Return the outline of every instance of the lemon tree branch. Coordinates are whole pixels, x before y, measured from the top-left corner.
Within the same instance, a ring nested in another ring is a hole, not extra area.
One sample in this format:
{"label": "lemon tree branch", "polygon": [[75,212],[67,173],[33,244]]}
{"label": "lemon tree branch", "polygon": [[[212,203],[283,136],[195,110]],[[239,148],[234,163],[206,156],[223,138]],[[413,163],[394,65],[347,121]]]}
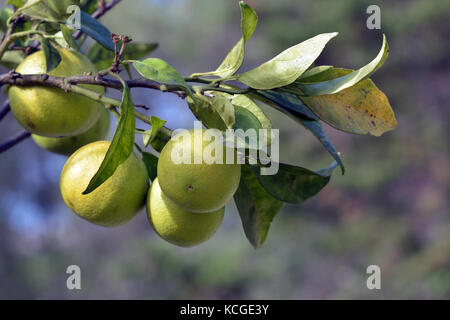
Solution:
{"label": "lemon tree branch", "polygon": [[0,144],[0,153],[2,153],[8,150],[22,141],[26,139],[31,136],[31,133],[28,132],[24,130],[25,131],[23,131],[4,142],[5,143]]}

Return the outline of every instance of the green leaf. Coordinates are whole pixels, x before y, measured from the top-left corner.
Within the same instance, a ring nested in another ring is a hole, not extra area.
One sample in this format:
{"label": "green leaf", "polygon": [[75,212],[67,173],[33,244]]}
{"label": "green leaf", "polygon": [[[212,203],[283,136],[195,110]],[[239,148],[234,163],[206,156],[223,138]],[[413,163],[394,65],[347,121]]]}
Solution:
{"label": "green leaf", "polygon": [[134,61],[133,65],[138,72],[145,78],[156,81],[163,84],[172,85],[179,85],[186,89],[190,93],[190,89],[182,76],[173,67],[163,60],[158,58],[149,58],[142,61]]}
{"label": "green leaf", "polygon": [[216,95],[212,97],[196,94],[191,97],[187,97],[186,100],[188,103],[189,107],[197,119],[201,121],[207,128],[215,128],[221,130],[232,128],[235,122],[235,112],[234,107],[230,100],[222,95]]}
{"label": "green leaf", "polygon": [[[234,95],[219,91],[212,90],[207,92],[216,95],[221,95],[226,97],[230,99],[232,103],[235,107],[238,106],[248,110],[251,114],[257,118],[261,127],[268,130],[272,129],[272,125],[270,120],[264,113],[261,109],[249,95],[239,94]],[[230,85],[221,85],[221,87],[232,89],[236,89],[238,88]],[[238,120],[235,121],[238,122]]]}
{"label": "green leaf", "polygon": [[51,45],[48,40],[41,36],[41,40],[40,40],[44,54],[46,62],[46,72],[49,72],[57,67],[61,61],[61,57],[59,53],[56,48]]}
{"label": "green leaf", "polygon": [[22,11],[22,14],[26,15],[32,18],[47,21],[57,22],[60,17],[60,14],[54,10],[48,5],[46,1],[42,0],[28,0],[25,5],[27,8]]}
{"label": "green leaf", "polygon": [[44,0],[50,8],[57,12],[63,17],[68,15],[67,10],[67,8],[74,5],[75,6],[80,6],[80,0]]}
{"label": "green leaf", "polygon": [[235,114],[235,123],[232,128],[235,130],[242,129],[244,135],[246,131],[250,129],[255,130],[257,134],[256,137],[256,142],[248,136],[242,136],[240,131],[235,131],[234,135],[244,143],[247,148],[259,149],[260,144],[259,137],[259,130],[263,129],[262,125],[258,119],[253,113],[246,109],[242,107],[238,106],[234,106]]}
{"label": "green leaf", "polygon": [[146,166],[150,180],[153,181],[157,176],[157,169],[158,157],[150,153],[146,152],[142,152],[142,159],[144,163]]}
{"label": "green leaf", "polygon": [[[24,4],[28,7],[22,11],[22,13],[32,18],[46,21],[57,22],[63,22],[64,18],[68,16],[66,11],[69,6],[74,5],[79,5],[81,1],[77,0],[29,0]],[[22,1],[15,1],[18,5],[22,6]]]}
{"label": "green leaf", "polygon": [[97,70],[103,70],[111,66],[114,60],[114,51],[109,50],[97,43],[94,43],[89,49],[87,53],[87,56],[89,59],[95,66]]}
{"label": "green leaf", "polygon": [[244,2],[242,1],[240,2],[241,16],[241,28],[242,38],[236,43],[217,69],[215,71],[203,73],[196,73],[191,75],[191,77],[210,76],[217,76],[223,78],[229,77],[235,73],[241,66],[243,62],[245,54],[245,45],[253,33],[255,29],[257,24],[258,18],[254,10]]}
{"label": "green leaf", "polygon": [[226,130],[227,128],[225,124],[220,116],[215,109],[212,108],[210,104],[209,98],[205,96],[206,97],[195,95],[191,97],[189,95],[186,100],[191,111],[197,119],[203,123],[207,128],[215,128],[221,130]]}
{"label": "green leaf", "polygon": [[166,122],[166,121],[152,115],[151,118],[151,124],[152,128],[149,130],[145,131],[142,135],[144,145],[145,145],[146,148],[150,143],[156,136],[157,132],[163,127]]}
{"label": "green leaf", "polygon": [[321,175],[325,177],[329,176],[330,178],[334,170],[338,165],[338,164],[335,160],[329,167],[323,168],[316,171],[316,173]]}
{"label": "green leaf", "polygon": [[287,49],[269,61],[261,65],[254,69],[238,75],[238,80],[252,88],[259,89],[270,89],[289,85],[302,75],[318,57],[328,41],[337,35],[337,33],[328,33],[324,34],[320,34],[301,43]]}
{"label": "green leaf", "polygon": [[319,120],[312,120],[303,118],[299,116],[294,112],[291,113],[292,118],[303,125],[307,129],[312,132],[314,136],[318,139],[325,148],[337,162],[341,168],[342,175],[345,173],[345,168],[339,154],[336,150],[330,139],[323,129],[321,124]]}
{"label": "green leaf", "polygon": [[223,96],[217,95],[210,100],[210,104],[213,109],[215,110],[222,120],[225,125],[226,128],[232,128],[235,123],[235,112],[234,107],[230,100]]}
{"label": "green leaf", "polygon": [[270,130],[272,129],[272,125],[270,120],[264,113],[261,109],[249,96],[245,95],[238,94],[231,97],[231,101],[235,107],[238,106],[246,109],[250,112],[258,119],[260,124],[263,130],[264,129]]}
{"label": "green leaf", "polygon": [[81,6],[82,10],[86,12],[91,15],[91,14],[95,12],[95,11],[98,7],[98,1],[96,0],[88,0]]}
{"label": "green leaf", "polygon": [[275,108],[301,124],[312,133],[321,143],[325,148],[338,163],[340,165],[342,173],[344,174],[345,170],[344,166],[340,157],[334,146],[328,136],[323,129],[321,124],[316,115],[315,116],[299,98],[292,94],[284,93],[281,95],[274,91],[270,91],[271,95],[270,96],[268,91],[258,91],[257,96],[255,96],[264,98],[262,101]]}
{"label": "green leaf", "polygon": [[[340,77],[328,80],[329,75],[326,73],[319,75],[321,76],[312,82],[310,78],[308,82],[304,82],[306,80],[296,81],[293,85],[301,90],[305,95],[313,96],[337,93],[356,84],[362,80],[368,77],[383,65],[389,54],[389,47],[385,36],[383,33],[383,41],[381,49],[376,58],[365,66],[359,69]],[[324,78],[328,81],[321,81],[320,78]],[[329,71],[333,72],[331,68]]]}
{"label": "green leaf", "polygon": [[8,19],[12,16],[13,12],[14,11],[10,8],[1,8],[0,11],[0,30],[4,32],[6,32],[7,28],[7,23]]}
{"label": "green leaf", "polygon": [[171,130],[170,130],[166,128],[166,130],[158,130],[156,134],[150,143],[153,148],[154,149],[160,153],[168,141],[170,141],[171,137]]}
{"label": "green leaf", "polygon": [[73,30],[65,25],[63,24],[60,25],[61,29],[62,35],[68,46],[74,49],[78,48],[77,47],[77,44],[73,36]]}
{"label": "green leaf", "polygon": [[80,11],[80,18],[81,30],[99,43],[106,48],[110,50],[114,51],[115,47],[113,42],[111,38],[111,32],[102,24],[97,20],[91,17],[90,15],[83,11]]}
{"label": "green leaf", "polygon": [[68,16],[67,9],[69,6],[74,5],[79,6],[80,4],[80,0],[42,0],[45,4],[55,12],[57,13],[59,18],[65,17]]}
{"label": "green leaf", "polygon": [[[272,126],[270,119],[266,116],[259,106],[247,95],[241,95],[237,94],[232,96],[231,100],[235,108],[235,115],[236,121],[234,129],[240,128],[244,130],[244,131],[250,127],[257,131],[261,129],[266,130],[267,138],[264,145],[270,145],[272,141],[273,137],[271,132]],[[263,145],[259,139],[261,137],[258,135],[257,143],[258,143],[257,149],[263,146]],[[239,108],[241,108],[247,111],[245,112]],[[254,118],[259,121],[257,123]],[[248,138],[246,142],[248,145]]]}
{"label": "green leaf", "polygon": [[5,4],[12,5],[16,8],[19,8],[23,6],[27,1],[25,0],[7,0]]}
{"label": "green leaf", "polygon": [[89,184],[83,194],[87,194],[93,191],[113,175],[118,166],[126,160],[132,153],[133,149],[135,130],[135,125],[134,104],[131,97],[130,91],[126,83],[122,81],[123,87],[124,87],[123,92],[122,101],[120,107],[121,114],[118,123],[117,128],[109,148],[97,172],[90,181]]}
{"label": "green leaf", "polygon": [[[284,202],[297,204],[303,202],[309,198],[314,196],[326,186],[330,179],[332,169],[328,169],[328,171],[324,171],[320,174],[310,170],[301,167],[280,163],[278,172],[274,175],[261,175],[260,172],[261,167],[258,165],[253,165],[252,169],[258,180],[267,192],[277,199]],[[337,162],[334,163],[333,169],[337,166]]]}
{"label": "green leaf", "polygon": [[25,56],[22,51],[15,50],[11,50],[13,51],[6,51],[3,56],[0,62],[2,65],[9,69],[14,69],[24,60]]}
{"label": "green leaf", "polygon": [[[220,116],[210,108],[201,109],[202,113],[206,113],[207,115],[203,114],[199,117],[203,119],[207,118],[205,125],[209,128],[214,127],[223,130],[230,128],[235,130],[242,129],[244,134],[249,129],[254,129],[257,133],[259,129],[264,129],[268,130],[272,129],[271,122],[256,103],[250,98],[245,95],[233,95],[226,93],[212,90],[207,92],[219,96],[225,97],[234,107],[234,124],[230,127],[226,126]],[[235,132],[235,136],[243,142],[247,148],[252,148],[259,149],[261,145],[259,141],[259,136],[258,134],[255,141],[256,145],[250,144],[250,139],[247,135],[243,139],[239,132]],[[270,144],[271,140],[270,135],[267,139],[267,144]],[[207,114],[208,111],[213,112],[213,114]],[[229,88],[233,88],[230,86],[223,86]],[[198,110],[197,113],[195,111],[194,114],[198,114]]]}
{"label": "green leaf", "polygon": [[320,66],[314,67],[308,70],[300,76],[297,80],[298,81],[308,82],[309,79],[310,81],[310,78],[316,77],[333,68],[333,66],[325,65],[324,66]]}
{"label": "green leaf", "polygon": [[[397,125],[394,113],[385,94],[378,89],[371,79],[365,79],[350,87],[336,93],[327,95],[304,97],[300,97],[303,102],[322,120],[339,130],[355,134],[371,134],[375,136],[380,136],[385,132],[394,129]],[[334,78],[353,73],[352,70],[335,68],[327,72],[328,78]]]}
{"label": "green leaf", "polygon": [[146,57],[151,53],[158,47],[158,43],[148,43],[130,42],[132,43],[127,43],[124,50],[124,59],[134,60],[138,60],[142,59]]}
{"label": "green leaf", "polygon": [[278,105],[291,110],[297,112],[310,119],[317,120],[318,118],[296,95],[284,92],[273,90],[268,90],[266,91],[257,91],[257,95],[258,95]]}
{"label": "green leaf", "polygon": [[272,221],[281,208],[283,203],[272,196],[261,186],[256,177],[256,176],[249,165],[242,165],[241,167],[242,173],[239,187],[234,195],[234,199],[240,215],[246,237],[255,248],[259,248],[264,242],[266,238]]}
{"label": "green leaf", "polygon": [[[114,52],[107,49],[95,42],[90,48],[87,54],[88,58],[92,61],[98,70],[102,70],[107,68],[111,66],[114,60]],[[158,44],[156,43],[133,43],[127,43],[124,50],[123,59],[126,60],[137,60],[142,59],[149,55],[153,51],[157,48]]]}
{"label": "green leaf", "polygon": [[235,112],[235,122],[232,128],[235,130],[240,129],[244,130],[245,131],[249,129],[253,129],[257,131],[263,128],[262,125],[258,119],[253,113],[246,109],[242,107],[238,106],[234,106]]}
{"label": "green leaf", "polygon": [[64,38],[62,31],[57,31],[53,36],[52,41],[53,41],[61,47],[64,48],[69,48],[69,44],[67,42]]}

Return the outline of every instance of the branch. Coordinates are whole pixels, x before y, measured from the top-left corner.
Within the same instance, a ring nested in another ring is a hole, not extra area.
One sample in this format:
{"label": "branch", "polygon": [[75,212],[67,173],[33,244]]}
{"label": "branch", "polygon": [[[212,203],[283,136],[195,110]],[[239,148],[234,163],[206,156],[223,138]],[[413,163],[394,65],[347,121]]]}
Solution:
{"label": "branch", "polygon": [[31,136],[31,133],[30,133],[26,131],[22,131],[22,132],[11,138],[5,142],[1,144],[0,145],[0,153],[2,153],[8,150],[14,146],[18,144],[22,141],[26,139]]}
{"label": "branch", "polygon": [[8,27],[8,28],[1,41],[0,46],[0,60],[3,56],[3,55],[11,41],[10,39],[17,25],[20,21],[20,16],[17,17],[11,20],[11,22]]}
{"label": "branch", "polygon": [[[13,71],[9,72],[4,74],[0,74],[0,87],[5,84],[24,86],[32,86],[36,85],[53,87],[57,87],[66,91],[75,91],[70,88],[78,84],[86,84],[97,85],[120,90],[123,88],[119,80],[104,78],[101,74],[93,75],[88,75],[65,77],[60,77],[50,76],[46,74],[28,75],[23,75]],[[181,98],[185,98],[184,88],[177,85],[165,85],[158,82],[146,79],[126,80],[126,82],[130,88],[139,87],[152,89],[162,91],[167,91],[176,94]]]}
{"label": "branch", "polygon": [[[94,19],[98,19],[101,17],[118,4],[121,0],[112,0],[112,1],[106,4],[100,5],[98,9],[91,15]],[[79,37],[84,33],[80,30],[77,30],[73,35],[75,39],[79,39]]]}
{"label": "branch", "polygon": [[[94,76],[90,75],[70,77],[65,78],[50,76],[46,74],[32,75],[22,75],[12,71],[0,75],[0,87],[5,84],[24,86],[31,86],[36,85],[54,87],[59,88],[67,92],[71,92],[82,95],[107,106],[112,110],[111,106],[118,107],[121,105],[121,101],[108,97],[95,91],[90,90],[74,84],[86,84],[99,85],[116,89],[122,90],[122,85],[119,80],[110,79],[106,79],[98,75]],[[181,87],[164,85],[154,81],[143,79],[138,80],[130,80],[126,81],[129,87],[144,87],[164,91],[170,91],[181,97],[185,98],[185,93],[177,91]],[[136,117],[146,123],[152,125],[151,118],[135,110]]]}
{"label": "branch", "polygon": [[8,98],[2,105],[0,109],[0,121],[8,114],[10,110],[9,102]]}

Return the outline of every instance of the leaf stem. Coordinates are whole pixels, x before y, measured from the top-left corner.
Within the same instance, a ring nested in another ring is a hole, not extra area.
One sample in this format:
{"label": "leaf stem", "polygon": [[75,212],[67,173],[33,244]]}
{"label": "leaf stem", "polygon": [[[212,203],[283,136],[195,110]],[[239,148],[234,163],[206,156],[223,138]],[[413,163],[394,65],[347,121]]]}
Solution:
{"label": "leaf stem", "polygon": [[[53,35],[49,35],[45,32],[40,30],[26,30],[28,31],[24,31],[15,33],[7,33],[4,39],[0,45],[0,60],[3,56],[3,55],[8,48],[9,44],[18,38],[36,34],[40,35],[45,38],[57,38]],[[8,31],[13,29],[9,28]]]}
{"label": "leaf stem", "polygon": [[7,25],[10,25],[13,19],[15,19],[19,14],[25,10],[38,4],[42,2],[42,0],[36,0],[30,3],[26,4],[20,8],[15,11],[7,21]]}
{"label": "leaf stem", "polygon": [[232,89],[221,87],[213,86],[215,85],[211,85],[209,86],[205,86],[201,88],[201,91],[202,93],[208,91],[214,91],[223,92],[231,94],[246,94],[251,93],[255,91],[255,89],[249,87],[242,89]]}
{"label": "leaf stem", "polygon": [[187,82],[194,82],[208,84],[213,83],[213,80],[211,79],[199,78],[191,77],[187,77],[183,79]]}

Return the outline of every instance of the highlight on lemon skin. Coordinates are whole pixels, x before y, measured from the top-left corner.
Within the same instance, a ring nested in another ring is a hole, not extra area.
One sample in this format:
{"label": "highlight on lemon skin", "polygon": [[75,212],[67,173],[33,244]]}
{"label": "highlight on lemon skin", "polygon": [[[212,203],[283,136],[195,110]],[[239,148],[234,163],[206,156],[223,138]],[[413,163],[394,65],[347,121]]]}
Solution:
{"label": "highlight on lemon skin", "polygon": [[119,166],[111,177],[91,193],[85,195],[81,194],[86,188],[100,166],[110,145],[110,141],[97,141],[84,146],[73,153],[64,166],[60,180],[60,190],[65,203],[80,217],[90,222],[101,226],[112,227],[121,225],[131,220],[144,205],[148,187],[148,172],[142,160],[133,153]]}
{"label": "highlight on lemon skin", "polygon": [[167,197],[160,188],[159,180],[157,177],[153,182],[147,197],[147,216],[151,225],[159,236],[165,240],[175,245],[183,247],[191,247],[203,243],[212,237],[219,228],[223,220],[224,214],[224,207],[212,212],[196,213],[186,210],[179,206]]}

